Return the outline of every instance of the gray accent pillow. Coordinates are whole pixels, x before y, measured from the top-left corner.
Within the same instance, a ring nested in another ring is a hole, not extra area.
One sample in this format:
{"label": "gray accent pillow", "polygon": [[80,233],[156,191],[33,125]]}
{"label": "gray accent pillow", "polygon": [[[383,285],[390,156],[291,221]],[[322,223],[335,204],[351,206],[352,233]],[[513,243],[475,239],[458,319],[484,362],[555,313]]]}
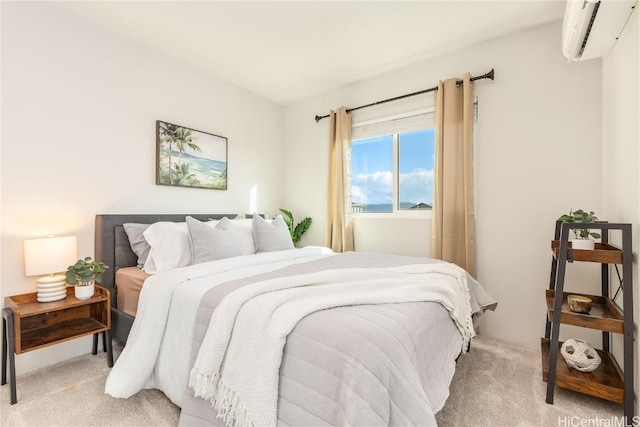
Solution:
{"label": "gray accent pillow", "polygon": [[139,268],[142,268],[147,258],[151,248],[143,234],[146,229],[150,226],[150,224],[130,223],[124,223],[123,227],[128,238],[132,250],[138,258],[137,264]]}
{"label": "gray accent pillow", "polygon": [[253,236],[257,252],[267,252],[294,249],[294,247],[288,227],[282,217],[278,216],[270,223],[258,215],[254,215],[252,221],[252,228]]}
{"label": "gray accent pillow", "polygon": [[238,256],[242,254],[238,232],[229,219],[225,217],[220,220],[215,227],[210,224],[195,219],[187,215],[186,220],[189,232],[189,236],[191,247],[191,264],[196,264],[225,258]]}

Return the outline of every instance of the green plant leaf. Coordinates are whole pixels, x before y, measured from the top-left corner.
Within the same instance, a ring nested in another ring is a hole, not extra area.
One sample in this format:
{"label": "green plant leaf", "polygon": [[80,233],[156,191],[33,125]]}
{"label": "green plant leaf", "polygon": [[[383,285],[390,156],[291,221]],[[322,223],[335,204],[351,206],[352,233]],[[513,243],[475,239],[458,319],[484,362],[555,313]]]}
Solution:
{"label": "green plant leaf", "polygon": [[309,228],[311,226],[312,220],[310,217],[305,217],[301,222],[297,224],[293,232],[292,237],[293,243],[296,244],[298,243],[302,236]]}
{"label": "green plant leaf", "polygon": [[90,281],[95,280],[99,281],[101,278],[101,274],[106,271],[109,267],[101,261],[93,261],[91,257],[87,257],[79,260],[73,265],[69,266],[65,274],[67,282],[72,285],[85,284]]}
{"label": "green plant leaf", "polygon": [[289,229],[290,232],[293,233],[293,229],[294,219],[293,214],[289,211],[285,209],[280,208],[279,210],[283,215],[283,219],[287,225]]}
{"label": "green plant leaf", "polygon": [[[598,221],[597,217],[593,211],[589,211],[588,213],[582,209],[576,210],[570,210],[569,214],[565,214],[559,217],[558,221],[564,222],[585,224],[594,223]],[[601,237],[600,234],[591,232],[585,228],[575,228],[571,230],[576,238],[581,238],[585,239],[591,236],[595,238]]]}
{"label": "green plant leaf", "polygon": [[283,218],[289,229],[291,236],[294,245],[298,243],[302,236],[309,228],[311,226],[312,220],[310,217],[306,217],[296,225],[294,226],[295,222],[293,214],[288,210],[281,208],[278,210],[283,214]]}

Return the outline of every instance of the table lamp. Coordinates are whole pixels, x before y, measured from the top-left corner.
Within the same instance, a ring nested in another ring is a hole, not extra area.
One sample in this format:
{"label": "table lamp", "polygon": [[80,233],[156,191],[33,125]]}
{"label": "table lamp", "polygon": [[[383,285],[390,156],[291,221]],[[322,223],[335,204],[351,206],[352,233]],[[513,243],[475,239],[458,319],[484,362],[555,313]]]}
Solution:
{"label": "table lamp", "polygon": [[40,302],[49,302],[61,300],[65,298],[67,293],[65,276],[54,274],[66,271],[68,266],[73,265],[77,260],[77,242],[75,236],[67,236],[65,237],[53,237],[30,239],[24,241],[24,249],[25,271],[25,276],[46,275],[37,280],[37,300]]}

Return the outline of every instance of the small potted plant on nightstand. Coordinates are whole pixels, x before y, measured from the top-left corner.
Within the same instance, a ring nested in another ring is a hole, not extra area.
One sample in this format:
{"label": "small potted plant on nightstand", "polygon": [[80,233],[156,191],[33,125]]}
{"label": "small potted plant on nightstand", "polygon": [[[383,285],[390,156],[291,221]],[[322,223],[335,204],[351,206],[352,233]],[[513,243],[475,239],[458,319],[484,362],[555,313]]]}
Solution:
{"label": "small potted plant on nightstand", "polygon": [[[602,236],[598,233],[592,232],[587,228],[572,228],[575,237],[572,241],[572,249],[582,249],[593,250],[595,246],[594,240],[589,237],[598,238]],[[595,223],[598,219],[593,211],[587,212],[581,209],[574,211],[570,211],[570,213],[561,216],[557,221],[573,223],[585,223],[583,224]]]}
{"label": "small potted plant on nightstand", "polygon": [[82,300],[93,297],[95,281],[100,281],[102,275],[109,267],[105,264],[99,261],[95,261],[90,257],[86,257],[86,258],[78,260],[75,264],[68,267],[66,274],[66,280],[68,284],[75,286],[75,294],[76,298]]}

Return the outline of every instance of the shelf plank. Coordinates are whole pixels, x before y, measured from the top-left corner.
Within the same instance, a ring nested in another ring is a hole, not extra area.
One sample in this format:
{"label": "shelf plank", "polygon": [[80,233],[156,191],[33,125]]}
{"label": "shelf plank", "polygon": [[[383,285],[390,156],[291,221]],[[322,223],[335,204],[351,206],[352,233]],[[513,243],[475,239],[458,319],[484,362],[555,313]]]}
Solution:
{"label": "shelf plank", "polygon": [[12,296],[6,298],[7,303],[13,310],[16,315],[22,318],[46,313],[67,308],[108,301],[108,295],[106,290],[102,287],[96,286],[94,296],[86,300],[78,300],[75,296],[74,286],[68,286],[66,298],[58,301],[50,302],[37,302],[37,292],[30,293]]}
{"label": "shelf plank", "polygon": [[60,323],[56,323],[47,327],[25,331],[23,330],[21,337],[21,347],[20,352],[16,351],[17,354],[49,346],[54,343],[58,343],[104,331],[109,330],[107,325],[89,317],[75,319]]}
{"label": "shelf plank", "polygon": [[[611,264],[623,264],[623,254],[621,249],[611,244],[595,243],[595,249],[591,250],[572,249],[572,243],[568,241],[568,247],[573,254],[573,260],[578,261],[593,262]],[[560,240],[553,240],[551,243],[551,247],[554,257],[557,259],[559,255],[560,244]]]}
{"label": "shelf plank", "polygon": [[[572,390],[618,403],[624,403],[624,382],[621,375],[621,370],[614,358],[610,353],[601,350],[597,350],[602,360],[601,365],[595,370],[591,372],[583,372],[570,368],[564,360],[559,350],[563,342],[559,342],[558,357],[556,368],[556,386]],[[542,337],[541,344],[543,381],[548,382],[548,372],[550,348],[550,341]]]}
{"label": "shelf plank", "polygon": [[[567,324],[610,332],[624,334],[624,316],[622,312],[610,298],[586,294],[570,292],[563,292],[563,296],[560,323]],[[588,314],[577,313],[570,311],[567,300],[567,295],[581,295],[591,298],[593,302],[591,312]],[[549,321],[553,321],[555,290],[546,289],[546,298]]]}

